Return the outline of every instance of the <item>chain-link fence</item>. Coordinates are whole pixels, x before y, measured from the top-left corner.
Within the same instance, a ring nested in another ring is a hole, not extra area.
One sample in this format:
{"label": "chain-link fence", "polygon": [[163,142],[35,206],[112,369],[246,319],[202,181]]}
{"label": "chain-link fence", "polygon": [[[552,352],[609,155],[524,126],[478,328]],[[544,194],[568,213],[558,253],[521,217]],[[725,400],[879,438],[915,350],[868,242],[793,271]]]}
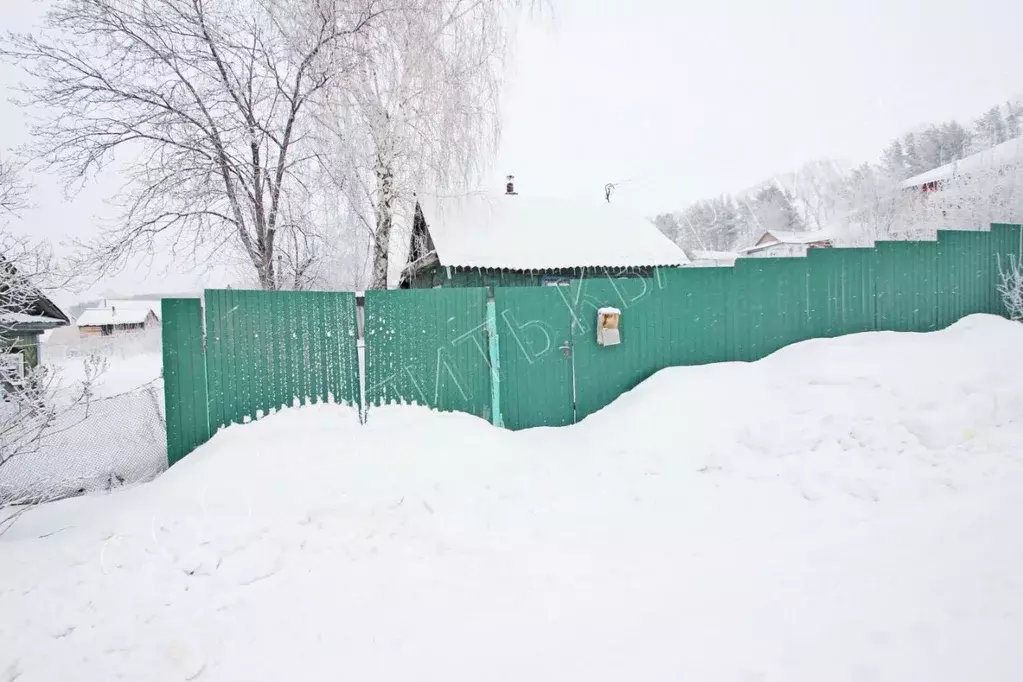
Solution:
{"label": "chain-link fence", "polygon": [[47,501],[92,492],[106,490],[151,479],[167,467],[162,379],[157,379],[126,392],[91,400],[86,404],[77,405],[61,413],[37,450],[17,456],[0,465],[0,505]]}

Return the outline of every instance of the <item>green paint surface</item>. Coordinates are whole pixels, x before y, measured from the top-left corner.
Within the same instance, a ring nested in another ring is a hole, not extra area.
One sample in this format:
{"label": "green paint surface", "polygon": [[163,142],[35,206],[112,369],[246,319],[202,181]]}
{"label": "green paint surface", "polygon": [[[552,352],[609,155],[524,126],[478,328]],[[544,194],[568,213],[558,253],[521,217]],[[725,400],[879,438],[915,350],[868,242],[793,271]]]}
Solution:
{"label": "green paint surface", "polygon": [[[495,288],[494,294],[500,345],[500,393],[502,417],[507,428],[516,429],[539,425],[561,426],[574,422],[574,407],[572,403],[571,306],[569,287],[526,287],[522,288]],[[568,352],[561,347],[569,344]]]}
{"label": "green paint surface", "polygon": [[205,355],[203,349],[202,308],[200,299],[164,298],[161,305],[162,346],[168,464],[172,465],[210,438],[208,414]]}
{"label": "green paint surface", "polygon": [[489,420],[491,415],[490,365],[486,329],[487,290],[478,288],[455,289],[367,291],[365,297],[366,399],[370,406],[394,403],[414,403],[446,411],[463,411]]}
{"label": "green paint surface", "polygon": [[207,382],[209,390],[209,421],[213,431],[225,425],[256,419],[272,410],[303,404],[332,402],[359,405],[358,360],[356,342],[355,295],[343,292],[216,290],[206,290],[205,297]]}
{"label": "green paint surface", "polygon": [[[735,267],[656,269],[646,277],[615,277],[589,272],[565,286],[540,287],[533,274],[452,272],[453,286],[365,293],[366,391],[368,405],[414,402],[443,410],[463,411],[516,428],[570,424],[598,410],[664,367],[731,361],[754,361],[800,340],[876,330],[933,331],[972,313],[1005,314],[997,291],[999,264],[1020,257],[1020,226],[995,224],[990,231],[942,231],[933,242],[879,242],[875,248],[810,250],[806,258],[740,259]],[[359,398],[354,294],[327,292],[225,291],[206,292],[206,350],[203,354],[202,312],[197,299],[164,300],[164,355],[169,457],[174,461],[207,439],[217,427],[298,402],[333,399],[355,404]],[[603,348],[596,343],[596,310],[607,305],[621,310],[621,345]],[[496,275],[491,322],[488,326],[487,289],[468,285]],[[490,352],[496,352],[499,363],[492,367]]]}

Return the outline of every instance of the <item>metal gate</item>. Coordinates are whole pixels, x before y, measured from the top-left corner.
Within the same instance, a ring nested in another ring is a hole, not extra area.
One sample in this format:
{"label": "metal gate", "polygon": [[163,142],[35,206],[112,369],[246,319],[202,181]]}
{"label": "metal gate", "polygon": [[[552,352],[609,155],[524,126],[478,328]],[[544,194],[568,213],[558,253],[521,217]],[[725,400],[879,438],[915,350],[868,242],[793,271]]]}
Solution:
{"label": "metal gate", "polygon": [[496,288],[494,293],[500,339],[501,397],[502,412],[505,426],[512,430],[537,426],[559,426],[575,423],[575,411],[573,342],[570,310],[565,306],[563,287],[541,287],[537,288]]}

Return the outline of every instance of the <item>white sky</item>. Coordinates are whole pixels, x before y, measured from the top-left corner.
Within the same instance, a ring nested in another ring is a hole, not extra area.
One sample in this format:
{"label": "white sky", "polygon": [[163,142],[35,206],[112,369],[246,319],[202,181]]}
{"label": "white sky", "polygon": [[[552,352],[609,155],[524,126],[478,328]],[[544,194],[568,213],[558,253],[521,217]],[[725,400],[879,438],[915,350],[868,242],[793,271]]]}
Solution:
{"label": "white sky", "polygon": [[[605,182],[622,182],[613,199],[647,215],[681,207],[699,198],[742,189],[815,158],[873,161],[890,138],[921,123],[957,118],[966,121],[1023,90],[1023,4],[1015,0],[846,1],[822,0],[727,0],[695,4],[674,0],[553,0],[555,17],[523,29],[506,93],[503,143],[488,183],[498,189],[507,173],[514,173],[519,192],[602,197]],[[24,217],[20,228],[58,240],[91,234],[103,209],[102,196],[117,187],[110,179],[67,203],[52,180],[37,178],[36,209]],[[225,276],[140,267],[104,281],[93,292],[171,292],[226,284]],[[11,147],[25,138],[23,115],[5,101],[0,104],[0,147]],[[24,28],[40,10],[38,5],[20,0],[0,0],[0,26]],[[17,73],[2,69],[0,87],[17,81]]]}

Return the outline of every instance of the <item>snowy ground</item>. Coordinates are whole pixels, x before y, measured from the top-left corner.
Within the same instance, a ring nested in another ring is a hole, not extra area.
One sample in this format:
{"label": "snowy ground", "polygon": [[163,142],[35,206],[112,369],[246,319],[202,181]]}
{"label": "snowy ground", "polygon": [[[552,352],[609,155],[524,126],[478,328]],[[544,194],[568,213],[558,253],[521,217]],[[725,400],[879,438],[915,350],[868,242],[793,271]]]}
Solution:
{"label": "snowy ground", "polygon": [[977,315],[934,335],[867,334],[792,346],[761,362],[666,370],[576,427],[507,433],[469,416],[402,407],[375,409],[366,428],[345,408],[323,405],[287,411],[254,424],[231,427],[152,483],[111,494],[51,503],[22,516],[0,542],[0,680],[295,680],[806,680],[1019,680],[1023,671],[1023,547],[1019,534],[1023,508],[1023,362],[1023,326]]}

